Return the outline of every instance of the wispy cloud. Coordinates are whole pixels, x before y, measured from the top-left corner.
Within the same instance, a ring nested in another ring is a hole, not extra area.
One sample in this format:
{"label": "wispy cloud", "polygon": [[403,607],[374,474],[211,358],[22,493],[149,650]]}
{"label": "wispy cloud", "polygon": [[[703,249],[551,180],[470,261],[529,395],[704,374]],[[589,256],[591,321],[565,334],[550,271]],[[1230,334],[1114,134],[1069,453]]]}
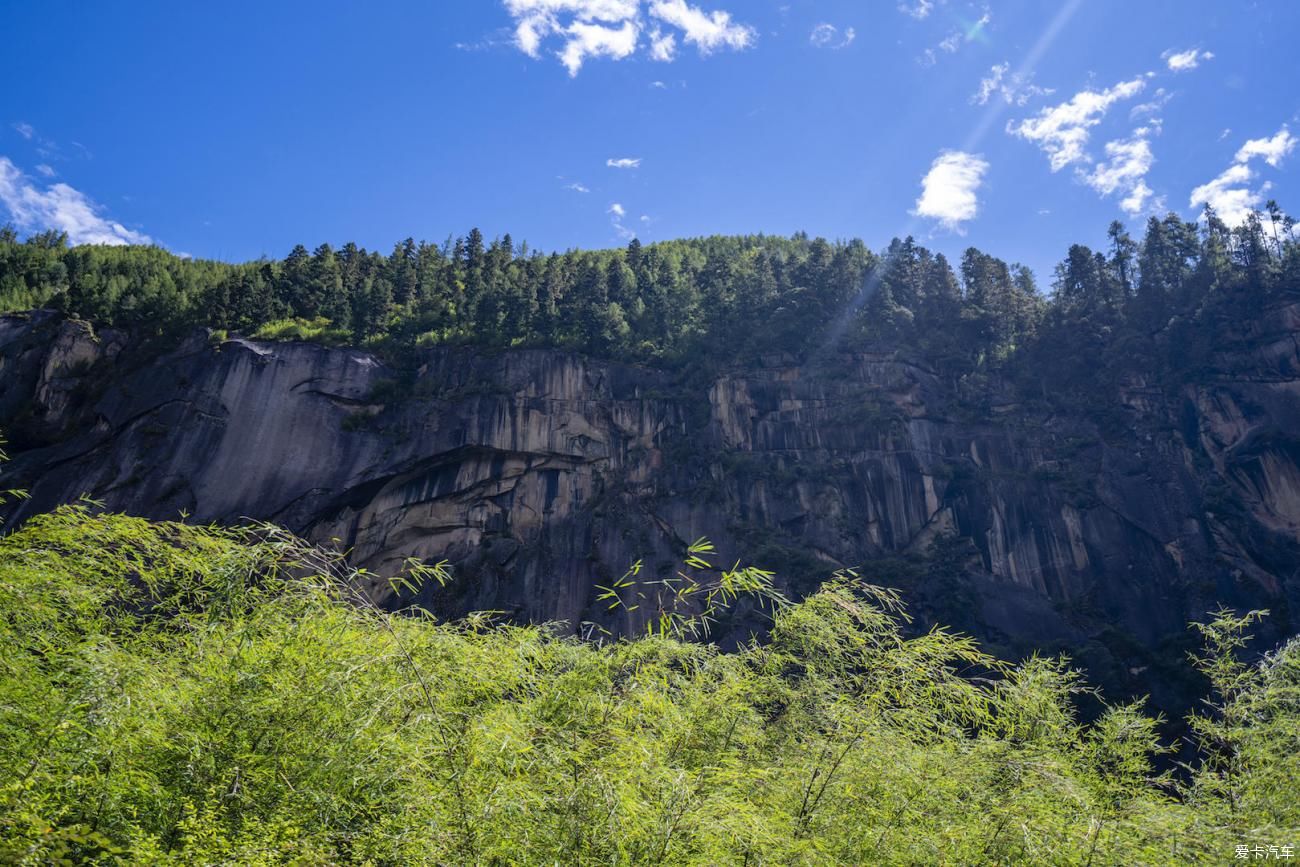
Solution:
{"label": "wispy cloud", "polygon": [[581,183],[579,182],[574,182],[566,185],[565,189],[582,194],[586,194],[590,193],[590,189]]}
{"label": "wispy cloud", "polygon": [[[92,159],[93,155],[86,146],[76,141],[69,142],[70,150],[64,148],[57,142],[42,135],[30,124],[26,122],[17,122],[10,125],[14,130],[26,140],[33,143],[35,152],[44,162],[44,168],[49,168],[50,163],[71,159]],[[42,171],[42,167],[38,167],[38,171]]]}
{"label": "wispy cloud", "polygon": [[1074,163],[1088,161],[1086,148],[1091,128],[1096,126],[1114,104],[1133,97],[1145,88],[1146,78],[1138,77],[1101,91],[1083,90],[1066,102],[1044,109],[1032,118],[1007,123],[1007,132],[1035,144],[1047,154],[1053,173]]}
{"label": "wispy cloud", "polygon": [[816,48],[828,48],[835,50],[845,48],[854,42],[856,38],[856,30],[852,27],[847,27],[842,32],[834,25],[827,23],[819,23],[811,31],[809,41]]}
{"label": "wispy cloud", "polygon": [[936,220],[947,229],[960,234],[963,230],[962,224],[976,217],[978,213],[978,190],[989,167],[988,163],[978,155],[957,151],[945,151],[934,160],[929,171],[922,180],[922,193],[916,202],[914,214]]}
{"label": "wispy cloud", "polygon": [[976,41],[986,41],[985,30],[992,20],[991,10],[986,6],[980,18],[973,22],[967,23],[962,23],[961,27],[953,30],[933,48],[927,48],[918,59],[919,63],[923,66],[933,66],[938,60],[940,52],[951,54],[955,53],[965,44]]}
{"label": "wispy cloud", "polygon": [[1162,53],[1161,58],[1166,61],[1168,68],[1174,72],[1180,72],[1189,71],[1197,68],[1201,62],[1213,59],[1215,55],[1211,52],[1194,49],[1178,52],[1171,49]]}
{"label": "wispy cloud", "polygon": [[934,0],[915,0],[911,3],[900,3],[897,9],[913,18],[920,20],[927,18],[933,9],[934,5]]}
{"label": "wispy cloud", "polygon": [[475,42],[457,42],[452,45],[458,50],[466,52],[479,52],[492,50],[504,46],[514,45],[515,41],[515,36],[508,28],[504,28]]}
{"label": "wispy cloud", "polygon": [[57,175],[57,173],[55,169],[47,164],[38,164],[36,167],[36,171],[44,177],[51,178]]}
{"label": "wispy cloud", "polygon": [[504,0],[505,9],[515,22],[514,44],[529,57],[539,58],[544,44],[551,40],[559,41],[561,47],[555,53],[572,76],[576,76],[587,60],[592,58],[625,59],[644,49],[652,59],[668,63],[677,57],[678,39],[694,46],[702,56],[722,49],[739,50],[752,46],[758,36],[753,28],[735,21],[729,12],[721,10],[707,11],[681,0]]}
{"label": "wispy cloud", "polygon": [[1150,99],[1133,107],[1129,113],[1130,119],[1151,118],[1158,126],[1161,122],[1157,116],[1174,96],[1163,88],[1157,88]]}
{"label": "wispy cloud", "polygon": [[101,207],[81,192],[64,183],[56,183],[42,190],[6,157],[0,157],[0,199],[16,226],[23,231],[55,230],[65,232],[71,244],[93,244],[114,245],[154,243],[149,236],[130,229],[103,216]]}
{"label": "wispy cloud", "polygon": [[636,231],[628,227],[623,223],[627,215],[626,209],[621,203],[615,202],[608,207],[607,213],[611,219],[611,224],[620,238],[624,240],[630,240],[636,236]]}
{"label": "wispy cloud", "polygon": [[1017,73],[1008,75],[1011,65],[1005,62],[991,68],[988,76],[981,79],[977,92],[973,94],[970,101],[975,104],[984,105],[994,98],[998,98],[1009,105],[1025,106],[1032,98],[1053,94],[1054,90],[1037,86],[1032,84],[1032,75]]}
{"label": "wispy cloud", "polygon": [[1189,205],[1194,208],[1208,203],[1228,226],[1238,226],[1245,222],[1250,212],[1263,204],[1265,195],[1271,188],[1271,182],[1266,182],[1256,188],[1252,187],[1258,175],[1251,162],[1258,158],[1273,168],[1279,168],[1282,162],[1296,147],[1297,139],[1284,124],[1273,137],[1248,140],[1234,155],[1234,164],[1212,180],[1195,188],[1190,195]]}
{"label": "wispy cloud", "polygon": [[623,158],[613,158],[607,159],[606,163],[607,167],[618,169],[632,169],[639,168],[642,162],[642,158],[631,158],[625,157]]}
{"label": "wispy cloud", "polygon": [[1150,143],[1146,136],[1150,129],[1142,127],[1131,139],[1111,141],[1105,144],[1106,161],[1098,164],[1092,171],[1083,176],[1086,183],[1103,196],[1110,196],[1118,192],[1123,195],[1120,204],[1121,209],[1130,216],[1137,216],[1144,212],[1153,192],[1144,180],[1155,161]]}

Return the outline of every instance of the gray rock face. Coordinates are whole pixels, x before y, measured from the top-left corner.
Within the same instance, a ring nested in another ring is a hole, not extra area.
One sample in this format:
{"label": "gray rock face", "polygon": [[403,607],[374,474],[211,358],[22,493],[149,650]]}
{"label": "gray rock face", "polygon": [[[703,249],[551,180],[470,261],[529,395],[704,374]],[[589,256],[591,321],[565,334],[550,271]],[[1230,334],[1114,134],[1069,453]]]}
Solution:
{"label": "gray rock face", "polygon": [[805,368],[781,357],[704,382],[681,382],[661,371],[534,349],[489,355],[466,349],[428,350],[417,373],[397,372],[365,352],[234,339],[213,346],[202,334],[162,357],[134,351],[131,338],[44,313],[0,319],[0,424],[15,442],[4,486],[26,487],[33,497],[7,514],[7,525],[86,494],[114,509],[154,518],[225,522],[249,518],[278,522],[314,541],[346,547],[356,565],[391,574],[409,557],[453,562],[457,579],[424,600],[446,615],[490,608],[527,620],[595,621],[614,629],[640,629],[639,613],[608,620],[593,590],[641,558],[652,573],[674,568],[688,541],[707,535],[726,557],[772,567],[796,595],[839,567],[855,567],[881,583],[900,583],[929,610],[1010,649],[1069,647],[1124,682],[1158,661],[1161,647],[1216,601],[1271,606],[1277,631],[1292,631],[1289,612],[1300,597],[1300,304],[1270,311],[1203,382],[1172,393],[1137,380],[1121,387],[1115,408],[1127,428],[1103,433],[1087,416],[1058,417],[1020,407],[1010,395],[976,407],[928,367],[896,354],[845,354]]}

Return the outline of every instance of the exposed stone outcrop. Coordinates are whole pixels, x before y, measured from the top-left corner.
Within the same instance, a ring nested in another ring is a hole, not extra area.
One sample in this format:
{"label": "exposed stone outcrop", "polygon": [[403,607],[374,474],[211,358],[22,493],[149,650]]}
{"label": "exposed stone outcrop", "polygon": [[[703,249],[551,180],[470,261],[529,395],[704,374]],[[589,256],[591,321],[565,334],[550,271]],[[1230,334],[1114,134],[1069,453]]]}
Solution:
{"label": "exposed stone outcrop", "polygon": [[[112,508],[150,517],[226,522],[249,518],[278,522],[316,541],[348,548],[355,563],[383,574],[410,557],[452,560],[458,578],[426,600],[446,614],[490,608],[529,620],[597,621],[610,628],[635,629],[637,617],[609,622],[593,590],[640,557],[652,573],[673,567],[689,540],[708,535],[724,554],[774,566],[796,594],[838,567],[884,569],[929,608],[1014,650],[1068,647],[1121,680],[1142,669],[1215,600],[1272,606],[1274,628],[1289,632],[1300,572],[1300,305],[1274,309],[1224,355],[1219,374],[1173,391],[1133,380],[1116,397],[1129,431],[1103,435],[1091,420],[1025,409],[1011,393],[976,408],[925,364],[897,353],[840,355],[804,368],[781,356],[692,385],[661,371],[539,350],[485,354],[466,349],[429,350],[417,372],[397,372],[365,352],[235,339],[213,345],[201,334],[161,358],[132,351],[128,338],[44,313],[0,319],[0,428],[12,431],[16,453],[4,485],[29,488],[32,498],[9,512],[8,524],[86,494]],[[936,540],[944,541],[946,581],[925,561]]]}

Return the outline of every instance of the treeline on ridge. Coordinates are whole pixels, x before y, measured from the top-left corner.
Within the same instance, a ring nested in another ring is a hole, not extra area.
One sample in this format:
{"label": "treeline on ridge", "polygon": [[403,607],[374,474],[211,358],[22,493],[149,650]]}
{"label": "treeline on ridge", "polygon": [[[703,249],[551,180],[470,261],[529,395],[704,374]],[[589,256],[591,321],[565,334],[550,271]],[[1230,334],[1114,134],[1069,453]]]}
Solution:
{"label": "treeline on ridge", "polygon": [[831,343],[840,348],[904,341],[958,374],[999,363],[1038,344],[1055,356],[1094,352],[1119,339],[1160,335],[1181,354],[1194,344],[1194,325],[1213,318],[1243,318],[1300,282],[1300,255],[1291,220],[1271,201],[1267,210],[1230,229],[1208,207],[1200,222],[1151,217],[1140,242],[1112,222],[1104,253],[1075,244],[1055,271],[1050,296],[1041,292],[1031,271],[971,248],[956,266],[908,237],[875,254],[860,240],[833,242],[800,234],[789,238],[760,235],[679,240],[607,250],[542,254],[514,244],[510,235],[488,242],[478,230],[439,246],[407,239],[385,255],[353,245],[294,248],[284,260],[235,264],[179,258],[157,247],[68,247],[65,235],[48,231],[21,240],[12,228],[0,229],[0,313],[50,306],[93,321],[165,332],[200,325],[268,338],[301,338],[394,351],[445,344],[560,347],[612,358],[659,362],[744,359],[760,352],[787,351],[803,357]]}

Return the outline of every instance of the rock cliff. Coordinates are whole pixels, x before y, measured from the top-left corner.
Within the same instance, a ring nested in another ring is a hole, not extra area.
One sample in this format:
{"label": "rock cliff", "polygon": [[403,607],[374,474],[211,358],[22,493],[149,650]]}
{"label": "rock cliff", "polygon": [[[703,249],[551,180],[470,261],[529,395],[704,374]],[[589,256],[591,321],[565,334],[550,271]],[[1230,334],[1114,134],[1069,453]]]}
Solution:
{"label": "rock cliff", "polygon": [[[1025,406],[1011,388],[994,384],[973,397],[907,353],[837,355],[803,366],[784,356],[715,376],[683,375],[538,349],[488,354],[453,348],[426,351],[417,370],[395,370],[363,351],[195,336],[167,353],[145,351],[127,332],[103,331],[44,312],[0,319],[0,425],[14,441],[4,487],[27,487],[32,499],[9,510],[6,525],[85,495],[115,510],[156,518],[232,522],[247,518],[277,522],[315,541],[349,549],[356,565],[391,573],[408,557],[451,560],[457,578],[423,600],[444,615],[491,609],[525,620],[591,621],[616,630],[638,629],[637,613],[608,619],[593,590],[640,558],[654,574],[672,570],[689,541],[707,535],[724,555],[776,569],[784,586],[797,595],[838,567],[858,567],[869,579],[902,587],[921,611],[1012,651],[1068,649],[1121,690],[1178,691],[1169,674],[1180,665],[1186,623],[1219,601],[1273,608],[1272,630],[1289,633],[1300,594],[1300,303],[1274,308],[1224,345],[1212,370],[1192,384],[1171,387],[1133,377],[1118,386],[1105,418]],[[753,624],[742,617],[731,625],[737,635]]]}

